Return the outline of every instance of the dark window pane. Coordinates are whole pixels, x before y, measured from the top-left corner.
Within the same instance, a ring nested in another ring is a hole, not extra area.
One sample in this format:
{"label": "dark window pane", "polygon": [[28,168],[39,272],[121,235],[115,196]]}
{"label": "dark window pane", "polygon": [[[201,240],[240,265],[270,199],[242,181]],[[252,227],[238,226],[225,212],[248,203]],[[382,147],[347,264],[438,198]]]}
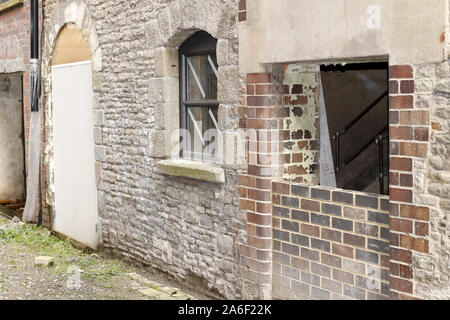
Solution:
{"label": "dark window pane", "polygon": [[211,99],[217,99],[217,69],[218,69],[217,65],[216,56],[211,54],[207,56],[208,63],[207,66],[208,90],[208,98]]}
{"label": "dark window pane", "polygon": [[207,60],[206,56],[194,56],[186,58],[187,78],[187,100],[199,100],[208,99],[207,95],[208,91],[208,81],[207,77],[206,64]]}
{"label": "dark window pane", "polygon": [[217,113],[218,107],[187,107],[188,129],[189,137],[186,138],[185,157],[197,160],[213,160],[217,154],[217,146],[218,134]]}

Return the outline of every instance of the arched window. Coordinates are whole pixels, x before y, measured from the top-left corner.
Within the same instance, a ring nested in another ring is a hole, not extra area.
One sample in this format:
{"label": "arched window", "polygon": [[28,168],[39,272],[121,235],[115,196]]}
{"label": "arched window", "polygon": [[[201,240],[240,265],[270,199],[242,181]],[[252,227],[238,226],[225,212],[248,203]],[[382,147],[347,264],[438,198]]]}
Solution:
{"label": "arched window", "polygon": [[217,67],[216,50],[217,40],[204,31],[199,31],[184,42],[179,48],[180,68],[180,122],[182,146],[181,157],[194,160],[214,160],[217,154],[217,140],[218,128],[217,117],[219,103],[217,99]]}

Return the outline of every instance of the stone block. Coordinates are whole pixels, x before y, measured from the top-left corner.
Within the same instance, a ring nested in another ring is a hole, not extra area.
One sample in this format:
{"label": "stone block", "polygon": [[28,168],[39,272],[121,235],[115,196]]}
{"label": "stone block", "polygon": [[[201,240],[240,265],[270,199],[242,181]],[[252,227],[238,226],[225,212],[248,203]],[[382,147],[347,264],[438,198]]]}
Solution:
{"label": "stone block", "polygon": [[53,266],[54,264],[54,258],[49,256],[39,256],[34,259],[34,264],[37,266],[42,266],[46,267]]}
{"label": "stone block", "polygon": [[222,103],[229,104],[233,104],[237,103],[238,92],[239,84],[239,76],[238,67],[230,66],[226,66],[218,68],[218,100]]}
{"label": "stone block", "polygon": [[155,77],[174,77],[179,78],[178,57],[178,48],[171,48],[161,47],[155,49]]}
{"label": "stone block", "polygon": [[204,181],[222,184],[225,183],[225,175],[223,169],[206,163],[201,162],[197,162],[181,159],[171,159],[169,160],[165,160],[158,162],[157,166],[159,171],[164,174],[169,175],[189,178]]}

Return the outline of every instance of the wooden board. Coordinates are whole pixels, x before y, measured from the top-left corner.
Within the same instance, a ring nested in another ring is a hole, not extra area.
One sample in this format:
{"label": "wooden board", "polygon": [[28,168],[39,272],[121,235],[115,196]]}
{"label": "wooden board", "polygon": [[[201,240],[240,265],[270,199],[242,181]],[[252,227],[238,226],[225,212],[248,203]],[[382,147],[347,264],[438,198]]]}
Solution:
{"label": "wooden board", "polygon": [[52,63],[53,66],[58,65],[78,62],[91,60],[91,55],[88,47],[88,43],[83,36],[82,31],[74,24],[69,24],[63,28],[59,35],[54,49]]}
{"label": "wooden board", "polygon": [[5,217],[10,218],[17,217],[21,219],[22,215],[16,211],[8,208],[4,206],[0,205],[0,215],[4,216]]}

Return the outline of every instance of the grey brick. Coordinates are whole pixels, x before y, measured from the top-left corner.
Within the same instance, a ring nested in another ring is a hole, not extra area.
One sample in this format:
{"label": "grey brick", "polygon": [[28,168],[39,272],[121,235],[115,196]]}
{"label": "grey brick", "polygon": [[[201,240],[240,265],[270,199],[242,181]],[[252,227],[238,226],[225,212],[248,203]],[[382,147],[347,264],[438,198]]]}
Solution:
{"label": "grey brick", "polygon": [[372,239],[369,238],[368,241],[368,249],[376,251],[383,253],[389,253],[389,249],[390,243],[388,242]]}
{"label": "grey brick", "polygon": [[295,295],[296,295],[294,291],[289,288],[284,287],[280,287],[278,286],[275,292],[275,287],[274,290],[274,296],[278,297],[282,300],[289,300],[294,299]]}
{"label": "grey brick", "polygon": [[309,212],[296,210],[292,210],[291,213],[291,218],[294,220],[304,221],[305,222],[309,222]]}
{"label": "grey brick", "polygon": [[332,200],[336,202],[348,204],[353,205],[353,199],[354,197],[352,193],[343,192],[337,191],[333,191],[332,198]]}
{"label": "grey brick", "polygon": [[291,235],[292,239],[292,243],[297,244],[303,246],[309,247],[309,238],[305,236],[294,234]]}
{"label": "grey brick", "polygon": [[354,276],[352,273],[343,271],[338,269],[334,269],[333,267],[333,276],[332,274],[333,279],[341,282],[353,285],[354,283]]}
{"label": "grey brick", "polygon": [[289,210],[290,209],[281,207],[275,206],[273,206],[273,215],[276,216],[285,218],[289,218]]}
{"label": "grey brick", "polygon": [[305,295],[310,295],[310,286],[307,284],[306,283],[293,280],[291,282],[291,287],[293,291],[298,292]]}
{"label": "grey brick", "polygon": [[342,208],[340,205],[336,205],[327,203],[322,203],[322,211],[323,213],[332,214],[338,216],[342,216]]}
{"label": "grey brick", "polygon": [[301,281],[315,286],[320,286],[320,277],[316,275],[306,272],[301,272]]}
{"label": "grey brick", "polygon": [[299,280],[300,278],[300,271],[296,269],[286,266],[283,265],[282,268],[282,275],[289,278]]}
{"label": "grey brick", "polygon": [[366,251],[360,249],[356,249],[356,259],[359,260],[367,262],[376,263],[380,262],[379,261],[379,255],[375,253]]}
{"label": "grey brick", "polygon": [[311,262],[311,272],[321,276],[330,277],[331,277],[331,268],[325,265],[320,264]]}
{"label": "grey brick", "polygon": [[389,214],[381,212],[369,211],[368,212],[368,220],[371,221],[383,224],[389,225]]}
{"label": "grey brick", "polygon": [[306,259],[318,262],[320,261],[320,256],[319,252],[302,247],[301,250],[301,256]]}
{"label": "grey brick", "polygon": [[332,296],[332,300],[351,300],[347,297],[345,297],[341,295],[333,293]]}
{"label": "grey brick", "polygon": [[273,238],[276,239],[289,242],[290,240],[290,233],[285,231],[282,231],[277,229],[273,229]]}
{"label": "grey brick", "polygon": [[297,222],[286,220],[283,219],[282,222],[282,228],[286,230],[294,231],[295,232],[299,232],[299,223]]}
{"label": "grey brick", "polygon": [[333,230],[331,229],[321,228],[321,238],[337,242],[341,242],[342,240],[342,233],[339,231]]}
{"label": "grey brick", "polygon": [[313,287],[311,287],[311,296],[317,299],[322,300],[329,300],[331,299],[331,295],[330,292],[323,290],[319,288]]}
{"label": "grey brick", "polygon": [[389,199],[380,199],[380,209],[385,211],[389,211],[390,207],[390,203]]}
{"label": "grey brick", "polygon": [[390,298],[389,296],[385,296],[372,292],[369,291],[367,294],[368,294],[367,300],[390,300]]}
{"label": "grey brick", "polygon": [[378,234],[378,226],[371,224],[364,223],[360,223],[356,222],[355,225],[355,232],[367,235],[377,236]]}
{"label": "grey brick", "polygon": [[309,187],[293,185],[291,187],[291,191],[292,195],[300,196],[305,197],[309,197],[310,195],[310,189]]}
{"label": "grey brick", "polygon": [[384,296],[385,295],[389,296],[390,294],[390,287],[389,283],[386,283],[382,282],[381,285],[381,292]]}
{"label": "grey brick", "polygon": [[355,204],[362,207],[378,209],[378,197],[373,197],[361,195],[356,195],[356,199]]}
{"label": "grey brick", "polygon": [[281,251],[281,245],[280,241],[274,240],[273,243],[273,250],[276,251]]}
{"label": "grey brick", "polygon": [[273,255],[274,262],[277,262],[282,264],[289,265],[290,263],[290,259],[289,255],[283,254],[284,253],[274,252]]}
{"label": "grey brick", "polygon": [[381,227],[380,230],[380,236],[381,238],[389,240],[390,238],[390,232],[389,228],[387,228]]}
{"label": "grey brick", "polygon": [[311,274],[311,284],[314,286],[320,287],[320,278],[321,280],[320,276],[313,274]]}
{"label": "grey brick", "polygon": [[311,247],[317,249],[324,251],[330,252],[330,242],[318,239],[312,238],[311,239]]}
{"label": "grey brick", "polygon": [[353,231],[353,223],[351,220],[347,220],[338,218],[333,218],[332,225],[335,228],[347,231]]}
{"label": "grey brick", "polygon": [[282,199],[282,204],[285,206],[297,208],[299,208],[299,200],[300,199],[291,197],[283,196]]}
{"label": "grey brick", "polygon": [[279,276],[281,275],[275,275],[274,273],[273,278],[273,283],[283,287],[290,288],[290,279],[285,277]]}
{"label": "grey brick", "polygon": [[299,256],[299,247],[297,246],[282,242],[282,251],[287,254],[298,256]]}
{"label": "grey brick", "polygon": [[342,258],[324,253],[321,253],[321,263],[324,264],[335,267],[340,268],[342,267]]}
{"label": "grey brick", "polygon": [[363,290],[352,286],[344,285],[344,295],[350,297],[360,300],[365,300],[365,293],[367,293]]}
{"label": "grey brick", "polygon": [[315,199],[324,200],[330,200],[330,191],[317,188],[311,188],[311,198]]}
{"label": "grey brick", "polygon": [[296,269],[304,271],[309,271],[310,269],[310,262],[307,260],[297,257],[292,256],[290,266]]}
{"label": "grey brick", "polygon": [[322,288],[330,291],[335,293],[342,294],[342,292],[343,284],[337,281],[325,278],[322,278]]}
{"label": "grey brick", "polygon": [[280,275],[281,273],[281,265],[277,263],[273,263],[273,273],[276,274]]}
{"label": "grey brick", "polygon": [[366,268],[365,264],[354,261],[353,260],[343,259],[343,268],[346,272],[347,271],[358,274],[365,275],[366,273]]}
{"label": "grey brick", "polygon": [[301,281],[306,283],[311,284],[312,282],[312,278],[310,273],[306,272],[303,272],[302,270],[301,275]]}
{"label": "grey brick", "polygon": [[355,285],[360,288],[378,292],[378,291],[381,287],[381,283],[380,281],[376,279],[368,278],[360,276],[356,276],[355,279]]}
{"label": "grey brick", "polygon": [[317,213],[311,213],[311,221],[312,223],[321,225],[326,226],[330,226],[330,217],[325,215],[315,214]]}

